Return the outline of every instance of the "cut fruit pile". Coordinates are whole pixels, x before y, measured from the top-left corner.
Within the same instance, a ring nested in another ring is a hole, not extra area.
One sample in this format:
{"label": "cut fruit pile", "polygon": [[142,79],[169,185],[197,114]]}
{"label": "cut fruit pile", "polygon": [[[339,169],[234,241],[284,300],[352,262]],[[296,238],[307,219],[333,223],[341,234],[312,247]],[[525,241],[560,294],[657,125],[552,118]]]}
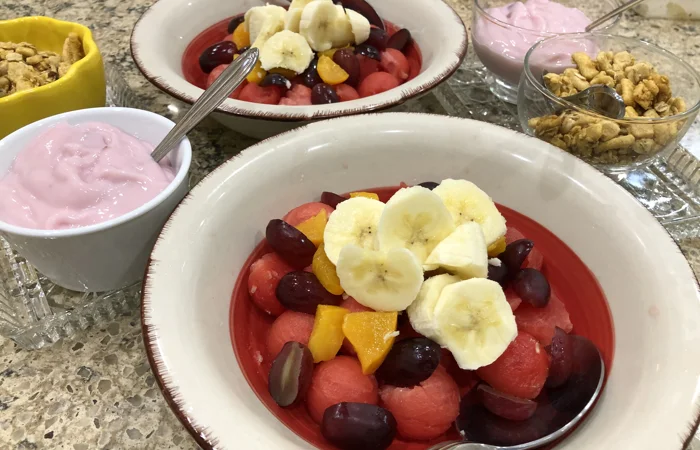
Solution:
{"label": "cut fruit pile", "polygon": [[265,104],[297,105],[325,104],[357,99],[389,90],[416,76],[420,69],[420,63],[407,57],[406,52],[412,44],[410,32],[406,29],[394,30],[385,25],[370,5],[363,0],[345,0],[342,5],[334,4],[332,0],[293,0],[287,9],[274,5],[257,6],[250,9],[243,15],[232,18],[228,28],[229,36],[205,49],[199,57],[199,66],[208,77],[206,83],[207,88],[239,54],[251,46],[259,49],[259,61],[244,83],[231,94],[231,98]]}
{"label": "cut fruit pile", "polygon": [[[596,371],[576,359],[587,348],[595,348],[587,339],[567,334],[574,329],[564,304],[557,298],[543,272],[543,257],[533,243],[507,223],[489,196],[470,181],[449,179],[399,189],[383,203],[375,192],[355,192],[345,196],[324,191],[320,201],[299,206],[280,219],[271,220],[266,229],[266,244],[272,251],[251,264],[247,286],[251,299],[263,312],[276,317],[267,336],[265,361],[271,362],[268,383],[270,396],[282,407],[303,404],[327,441],[342,449],[385,449],[395,440],[428,441],[439,438],[456,422],[465,435],[495,441],[474,431],[472,414],[483,415],[530,429],[531,418],[555,424],[560,412],[545,420],[538,416],[550,413],[546,397],[559,391],[591,397],[579,380]],[[546,431],[547,427],[536,428],[529,436]]]}

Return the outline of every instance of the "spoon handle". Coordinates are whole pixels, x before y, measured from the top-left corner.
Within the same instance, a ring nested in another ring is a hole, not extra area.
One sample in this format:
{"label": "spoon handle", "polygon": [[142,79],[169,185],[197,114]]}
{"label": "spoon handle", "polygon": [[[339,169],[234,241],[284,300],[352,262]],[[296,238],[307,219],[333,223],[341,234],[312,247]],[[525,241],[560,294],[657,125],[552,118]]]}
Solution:
{"label": "spoon handle", "polygon": [[632,0],[620,6],[612,11],[589,24],[584,30],[588,32],[596,28],[606,22],[613,17],[620,14],[637,5],[641,3],[646,0]]}
{"label": "spoon handle", "polygon": [[184,116],[171,130],[154,150],[151,155],[157,163],[165,156],[179,143],[182,138],[226,99],[234,89],[239,86],[254,67],[258,59],[258,48],[250,48],[225,69],[209,88],[208,87]]}

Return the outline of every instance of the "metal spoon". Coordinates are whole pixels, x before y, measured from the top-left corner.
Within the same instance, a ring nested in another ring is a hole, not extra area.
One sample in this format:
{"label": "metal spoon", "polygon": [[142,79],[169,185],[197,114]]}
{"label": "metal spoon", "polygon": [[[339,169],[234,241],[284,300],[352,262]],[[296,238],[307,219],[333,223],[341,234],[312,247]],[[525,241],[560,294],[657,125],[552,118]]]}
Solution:
{"label": "metal spoon", "polygon": [[170,131],[154,150],[151,155],[157,163],[173,149],[177,147],[182,138],[223,102],[230,94],[234,90],[239,86],[254,67],[258,59],[258,48],[250,48],[243,53],[226,68],[210,87],[206,89],[185,115]]}
{"label": "metal spoon", "polygon": [[581,410],[581,411],[562,427],[550,434],[531,442],[510,446],[499,446],[481,443],[461,441],[449,441],[438,444],[429,448],[428,450],[525,450],[532,449],[543,446],[558,439],[573,429],[576,425],[586,414],[591,409],[601,392],[605,375],[605,364],[599,352],[598,353],[600,360],[600,375],[597,386],[590,399]]}
{"label": "metal spoon", "polygon": [[598,27],[612,18],[640,4],[646,0],[631,0],[594,21],[589,24],[584,30],[588,32]]}
{"label": "metal spoon", "polygon": [[[593,85],[576,94],[564,97],[562,99],[581,107],[591,110],[607,117],[614,119],[622,119],[625,115],[625,104],[623,98],[613,89],[606,85]],[[555,106],[555,115],[566,109],[565,107]],[[544,78],[548,72],[545,70],[542,75],[542,84],[547,88]],[[553,106],[555,102],[550,102]]]}

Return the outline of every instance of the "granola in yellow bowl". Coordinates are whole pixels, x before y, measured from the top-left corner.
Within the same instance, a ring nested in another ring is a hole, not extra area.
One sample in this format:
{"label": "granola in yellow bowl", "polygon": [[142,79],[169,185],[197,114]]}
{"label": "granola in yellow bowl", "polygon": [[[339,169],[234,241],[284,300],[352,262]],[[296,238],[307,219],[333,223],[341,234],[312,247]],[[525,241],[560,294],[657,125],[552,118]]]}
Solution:
{"label": "granola in yellow bowl", "polygon": [[89,29],[79,24],[61,21],[45,17],[28,17],[0,22],[0,118],[0,138],[26,125],[49,116],[69,111],[105,105],[106,90],[103,61]]}

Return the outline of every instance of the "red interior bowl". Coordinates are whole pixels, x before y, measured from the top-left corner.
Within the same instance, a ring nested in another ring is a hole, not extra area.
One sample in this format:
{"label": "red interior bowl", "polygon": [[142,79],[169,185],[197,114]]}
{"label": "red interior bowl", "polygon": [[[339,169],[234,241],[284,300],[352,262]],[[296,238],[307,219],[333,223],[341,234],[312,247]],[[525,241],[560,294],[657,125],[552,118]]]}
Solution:
{"label": "red interior bowl", "polygon": [[[182,59],[182,71],[184,76],[187,81],[202,89],[206,89],[206,83],[208,75],[202,71],[199,65],[199,57],[205,49],[214,44],[223,41],[229,34],[227,29],[229,23],[232,18],[228,18],[217,23],[208,28],[201,33],[189,44],[184,53]],[[411,69],[409,79],[411,79],[420,72],[420,68],[422,64],[422,57],[419,48],[412,40],[407,46],[404,52],[409,62]],[[390,36],[397,31],[400,28],[389,22],[385,21],[386,30]]]}
{"label": "red interior bowl", "polygon": [[[604,295],[594,275],[569,247],[548,230],[535,221],[507,207],[497,205],[510,227],[516,228],[529,239],[533,241],[544,257],[543,271],[556,295],[565,304],[574,327],[572,332],[590,339],[602,353],[608,374],[612,366],[614,347],[614,336],[612,318]],[[318,448],[335,449],[321,436],[320,427],[309,416],[303,403],[295,407],[286,409],[278,406],[268,393],[267,380],[271,361],[262,358],[266,353],[265,344],[268,331],[274,319],[258,309],[250,299],[247,288],[247,277],[250,265],[260,257],[271,251],[264,243],[259,244],[246,262],[238,278],[233,292],[230,313],[230,325],[233,348],[243,373],[254,392],[274,415],[299,436]],[[430,442],[409,442],[396,438],[390,450],[424,450],[436,443],[458,438],[456,431],[452,431]],[[386,202],[400,187],[362,189],[379,194],[381,200]],[[467,385],[472,379],[468,376],[463,380],[456,380],[462,388],[472,387]]]}

